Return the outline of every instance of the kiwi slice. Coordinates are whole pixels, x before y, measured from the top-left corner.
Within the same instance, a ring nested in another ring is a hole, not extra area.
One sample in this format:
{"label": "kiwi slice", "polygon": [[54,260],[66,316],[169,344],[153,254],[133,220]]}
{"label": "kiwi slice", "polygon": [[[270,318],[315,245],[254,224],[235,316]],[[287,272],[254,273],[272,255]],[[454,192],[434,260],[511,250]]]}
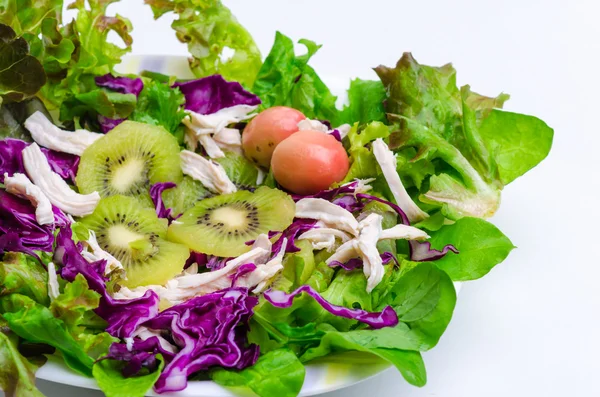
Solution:
{"label": "kiwi slice", "polygon": [[184,213],[181,218],[171,224],[168,231],[168,239],[184,244],[194,251],[224,257],[230,257],[237,256],[249,250],[249,246],[244,243],[257,238],[259,234],[283,230],[291,224],[295,213],[295,204],[289,195],[282,191],[265,187],[259,187],[254,193],[247,191],[239,191],[232,194],[217,196],[200,201],[192,208]]}
{"label": "kiwi slice", "polygon": [[171,208],[173,211],[173,216],[179,215],[191,208],[199,201],[214,195],[199,182],[187,176],[185,176],[182,181],[174,188],[165,190],[162,194],[162,197],[166,208]]}
{"label": "kiwi slice", "polygon": [[86,149],[81,157],[76,183],[81,193],[86,194],[96,191],[103,197],[115,195],[135,196],[142,197],[148,202],[149,198],[149,189],[152,184],[159,182],[172,182],[179,183],[183,177],[180,165],[180,150],[176,139],[169,133],[161,127],[126,120]]}
{"label": "kiwi slice", "polygon": [[232,152],[226,152],[226,156],[215,160],[223,167],[228,177],[238,189],[245,190],[253,190],[258,186],[257,181],[259,170],[253,163],[244,156],[240,154]]}
{"label": "kiwi slice", "polygon": [[165,239],[167,232],[167,223],[157,217],[153,209],[142,207],[136,198],[116,195],[101,200],[94,213],[82,219],[82,224],[95,232],[99,246],[111,254],[121,262],[126,272],[127,279],[120,283],[132,288],[143,285],[162,285],[182,271],[189,256],[189,249],[183,245],[170,242]]}

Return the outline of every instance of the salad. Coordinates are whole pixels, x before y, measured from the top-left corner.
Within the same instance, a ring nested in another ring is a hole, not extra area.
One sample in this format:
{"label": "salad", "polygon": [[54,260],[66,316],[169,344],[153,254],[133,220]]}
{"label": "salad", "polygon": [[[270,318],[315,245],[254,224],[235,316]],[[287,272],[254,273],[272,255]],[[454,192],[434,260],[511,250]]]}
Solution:
{"label": "salad", "polygon": [[[60,357],[73,372],[95,378],[106,396],[143,397],[152,387],[158,394],[184,390],[189,381],[210,379],[234,390],[245,389],[263,397],[295,397],[301,392],[307,363],[337,361],[367,365],[376,361],[388,361],[412,385],[423,386],[427,379],[421,352],[434,348],[451,320],[456,301],[455,282],[479,279],[507,257],[514,245],[500,230],[486,220],[498,210],[502,188],[535,166],[549,154],[554,131],[536,117],[501,110],[509,95],[487,97],[457,85],[453,65],[435,67],[419,64],[409,52],[402,55],[396,65],[375,67],[378,80],[351,80],[344,107],[308,63],[321,46],[309,40],[299,40],[307,51],[297,55],[292,40],[278,31],[271,51],[263,58],[252,38],[220,1],[146,0],[157,18],[173,12],[175,34],[190,50],[190,68],[198,78],[186,81],[149,71],[134,75],[117,74],[114,68],[131,49],[131,22],[118,15],[107,15],[107,6],[116,0],[77,0],[68,7],[78,11],[73,21],[62,21],[62,1],[8,0],[0,9],[0,388],[9,396],[42,396],[35,386],[35,371],[52,355]],[[108,33],[115,33],[123,40],[119,46],[107,40]]]}

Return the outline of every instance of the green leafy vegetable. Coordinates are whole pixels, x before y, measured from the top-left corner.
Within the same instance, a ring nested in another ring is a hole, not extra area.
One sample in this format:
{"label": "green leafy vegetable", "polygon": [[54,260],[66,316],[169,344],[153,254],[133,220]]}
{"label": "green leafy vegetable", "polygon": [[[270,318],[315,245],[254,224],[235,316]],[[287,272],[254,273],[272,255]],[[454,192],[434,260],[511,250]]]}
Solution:
{"label": "green leafy vegetable", "polygon": [[305,374],[305,368],[294,353],[285,349],[275,350],[261,356],[255,365],[240,371],[231,371],[223,369],[217,369],[211,373],[211,378],[218,384],[229,387],[243,387],[248,388],[255,392],[259,397],[296,397],[299,393],[303,385]]}
{"label": "green leafy vegetable", "polygon": [[35,373],[38,367],[22,356],[18,349],[18,337],[8,329],[6,321],[0,317],[0,390],[4,391],[6,397],[43,397],[43,394],[35,387]]}
{"label": "green leafy vegetable", "polygon": [[111,360],[102,360],[93,365],[93,375],[103,393],[108,397],[144,397],[156,382],[161,373],[164,366],[164,361],[161,355],[156,356],[160,362],[158,370],[148,374],[126,378],[122,374],[122,370],[123,362]]}
{"label": "green leafy vegetable", "polygon": [[0,23],[8,25],[12,27],[18,35],[28,32],[39,33],[41,25],[44,19],[53,18],[57,20],[61,19],[62,10],[63,4],[63,0],[19,0],[18,2],[9,0],[2,2],[0,17]]}
{"label": "green leafy vegetable", "polygon": [[[526,116],[521,116],[527,126],[516,130],[509,117],[496,117],[484,128],[491,114],[504,114],[493,109],[500,108],[509,96],[502,94],[495,98],[487,97],[472,92],[467,85],[459,89],[456,84],[456,71],[450,64],[440,67],[432,67],[418,64],[410,53],[405,53],[394,68],[379,66],[376,70],[387,91],[386,110],[391,121],[399,124],[399,129],[390,136],[390,147],[394,149],[416,148],[416,155],[410,162],[426,161],[421,164],[432,163],[437,171],[429,177],[429,190],[420,196],[421,201],[441,208],[444,215],[452,219],[458,219],[463,216],[489,217],[497,210],[500,200],[500,192],[506,182],[521,174],[541,161],[549,150],[552,134],[544,124]],[[537,140],[536,136],[543,136],[545,141],[538,150],[525,149],[529,154],[528,160],[515,171],[512,155],[518,139],[528,142]],[[504,170],[505,177],[501,177],[499,160]],[[431,173],[431,165],[428,171],[420,174],[419,178]],[[505,157],[500,160],[499,154]]]}
{"label": "green leafy vegetable", "polygon": [[60,107],[60,120],[63,121],[69,120],[89,114],[95,117],[99,114],[108,118],[115,119],[127,118],[135,109],[137,100],[135,94],[124,94],[101,89],[94,89],[94,90],[72,96],[65,100]]}
{"label": "green leafy vegetable", "polygon": [[310,59],[318,50],[320,46],[310,40],[300,39],[299,43],[305,45],[308,51],[305,55],[296,55],[294,51],[294,42],[288,37],[277,31],[273,46],[258,74],[252,90],[261,98],[264,108],[280,105],[293,107],[301,111],[308,117],[312,119],[324,119],[336,124],[339,118],[339,112],[336,106],[336,98],[308,63]]}
{"label": "green leafy vegetable", "polygon": [[355,79],[351,81],[348,93],[348,105],[345,106],[340,116],[340,122],[352,124],[356,122],[363,124],[369,123],[375,121],[386,122],[386,115],[383,103],[386,98],[386,92],[382,83],[378,81]]}
{"label": "green leafy vegetable", "polygon": [[63,293],[53,300],[50,306],[50,310],[55,317],[63,321],[67,330],[75,339],[83,349],[87,355],[95,359],[100,358],[107,354],[109,348],[112,343],[118,341],[107,333],[98,331],[106,328],[106,323],[92,311],[99,306],[100,295],[89,288],[86,280],[80,273],[73,282],[65,285]]}
{"label": "green leafy vegetable", "polygon": [[43,68],[39,61],[33,56],[29,55],[29,46],[26,40],[20,37],[18,38],[14,30],[10,27],[6,25],[0,24],[0,96],[3,101],[20,101],[31,96],[35,95],[46,82],[46,76]]}
{"label": "green leafy vegetable", "polygon": [[374,354],[390,362],[400,371],[407,381],[414,385],[423,386],[426,380],[426,375],[423,361],[418,351],[411,351],[407,349],[418,350],[418,342],[408,338],[410,332],[405,324],[394,328],[386,328],[378,330],[362,330],[346,332],[333,331],[326,333],[318,347],[308,349],[301,357],[302,362],[311,361],[328,355],[335,352],[346,351],[356,351]]}
{"label": "green leafy vegetable", "polygon": [[494,110],[482,124],[480,130],[482,138],[489,142],[497,164],[500,179],[503,184],[508,184],[540,163],[549,153],[552,144],[554,131],[541,120],[536,117],[503,111]]}
{"label": "green leafy vegetable", "polygon": [[9,295],[14,293],[24,295],[43,305],[47,305],[49,302],[47,285],[48,279],[48,273],[39,263],[36,259],[21,253],[6,253],[0,263],[0,297]]}
{"label": "green leafy vegetable", "polygon": [[183,129],[180,124],[186,114],[180,107],[185,103],[185,98],[179,89],[171,87],[167,84],[154,81],[148,81],[144,84],[144,88],[141,92],[135,110],[129,119],[154,125],[158,125],[163,127],[174,135],[178,136],[181,143],[183,140]]}
{"label": "green leafy vegetable", "polygon": [[30,342],[47,344],[54,347],[61,352],[67,365],[75,371],[87,376],[91,376],[94,360],[88,356],[73,337],[69,334],[63,321],[54,317],[49,309],[37,303],[28,297],[18,294],[12,294],[0,300],[0,309],[11,330],[20,337]]}
{"label": "green leafy vegetable", "polygon": [[[193,58],[190,62],[191,69],[197,76],[201,77],[219,73],[226,79],[237,81],[246,86],[251,86],[261,65],[261,54],[250,34],[236,19],[228,8],[224,6],[220,0],[146,0],[154,12],[154,17],[158,18],[169,12],[174,12],[179,17],[171,24],[181,42],[186,43]],[[234,52],[230,58],[225,59],[228,50]]]}
{"label": "green leafy vegetable", "polygon": [[460,254],[449,254],[434,263],[447,273],[453,280],[460,281],[473,280],[481,277],[488,273],[492,268],[503,261],[514,247],[510,240],[497,228],[484,220],[476,218],[462,218],[452,225],[448,225],[431,234],[431,243],[433,247],[439,249],[448,244],[452,244],[459,250]]}

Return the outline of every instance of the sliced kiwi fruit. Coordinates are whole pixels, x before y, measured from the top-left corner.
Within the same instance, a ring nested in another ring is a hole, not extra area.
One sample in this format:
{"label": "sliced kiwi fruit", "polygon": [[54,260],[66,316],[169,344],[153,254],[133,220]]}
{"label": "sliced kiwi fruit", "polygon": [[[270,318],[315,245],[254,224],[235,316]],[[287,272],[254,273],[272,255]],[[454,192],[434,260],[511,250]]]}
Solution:
{"label": "sliced kiwi fruit", "polygon": [[121,262],[126,272],[127,279],[120,283],[132,288],[143,285],[162,285],[181,272],[189,256],[189,249],[183,245],[174,243],[166,240],[167,228],[166,222],[158,218],[153,209],[142,207],[136,198],[132,197],[115,195],[101,200],[94,212],[81,220],[84,226],[95,232],[100,247],[111,254]]}
{"label": "sliced kiwi fruit", "polygon": [[217,159],[215,159],[224,169],[229,178],[238,189],[245,190],[253,190],[258,186],[257,181],[259,170],[253,163],[244,156],[240,154],[232,152],[227,152],[225,157]]}
{"label": "sliced kiwi fruit", "polygon": [[180,150],[176,139],[169,133],[161,127],[126,120],[86,149],[81,157],[76,182],[81,193],[86,194],[96,191],[103,197],[118,195],[142,197],[147,203],[149,199],[149,189],[152,184],[159,182],[172,182],[179,183],[183,177],[180,165]]}
{"label": "sliced kiwi fruit", "polygon": [[282,191],[265,187],[259,187],[254,193],[242,190],[232,194],[217,196],[200,201],[192,208],[184,213],[181,218],[173,222],[169,228],[168,235],[169,240],[184,244],[194,251],[224,257],[230,257],[237,256],[249,250],[249,246],[244,243],[257,238],[259,234],[271,231],[282,231],[290,225],[294,217],[295,211],[295,204],[289,195]]}
{"label": "sliced kiwi fruit", "polygon": [[165,206],[173,210],[173,216],[178,216],[194,206],[199,201],[214,195],[199,182],[187,176],[185,176],[181,182],[174,188],[165,190],[162,194],[162,196]]}

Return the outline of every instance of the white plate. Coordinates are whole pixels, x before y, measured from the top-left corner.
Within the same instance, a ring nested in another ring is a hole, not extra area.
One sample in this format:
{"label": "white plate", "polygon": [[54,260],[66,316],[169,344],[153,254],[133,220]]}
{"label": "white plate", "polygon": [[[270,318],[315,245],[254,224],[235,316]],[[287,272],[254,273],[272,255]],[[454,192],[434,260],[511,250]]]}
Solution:
{"label": "white plate", "polygon": [[[390,368],[389,364],[375,360],[371,365],[357,365],[341,363],[314,363],[307,365],[305,381],[300,396],[313,396],[347,387],[363,381]],[[186,58],[181,56],[129,56],[124,61],[117,70],[122,73],[137,73],[143,70],[147,70],[177,76],[183,79],[194,77],[188,67]],[[49,361],[35,373],[37,378],[61,384],[91,389],[100,389],[94,379],[82,376],[71,371],[59,358],[50,357]],[[231,397],[237,395],[211,381],[190,381],[187,388],[183,391],[175,393],[161,394],[162,397],[174,396],[181,397]],[[333,91],[341,96],[345,95],[346,86],[338,83],[331,85]],[[458,294],[460,288],[458,282],[455,286]],[[151,392],[150,396],[160,396]],[[325,81],[336,81],[327,79]]]}

